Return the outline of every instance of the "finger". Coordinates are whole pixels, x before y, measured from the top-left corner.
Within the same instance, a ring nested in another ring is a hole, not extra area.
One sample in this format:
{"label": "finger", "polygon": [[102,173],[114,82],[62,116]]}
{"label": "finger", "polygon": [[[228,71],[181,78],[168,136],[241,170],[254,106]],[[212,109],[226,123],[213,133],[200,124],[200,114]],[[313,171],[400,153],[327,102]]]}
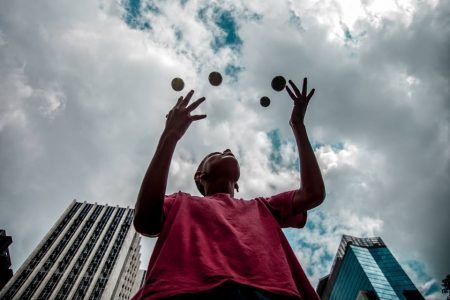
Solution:
{"label": "finger", "polygon": [[312,89],[308,95],[307,97],[307,101],[309,101],[314,94],[315,90],[316,89]]}
{"label": "finger", "polygon": [[191,118],[192,121],[195,121],[206,118],[208,116],[205,114],[201,115],[192,115]]}
{"label": "finger", "polygon": [[299,90],[292,80],[289,80],[290,85],[291,83],[292,88],[294,91],[297,97],[299,97],[301,94]]}
{"label": "finger", "polygon": [[294,94],[289,87],[290,86],[286,86],[286,89],[288,93],[291,98],[291,99],[295,101],[297,98]]}
{"label": "finger", "polygon": [[304,96],[308,95],[307,94],[307,78],[305,77],[303,81],[302,94]]}
{"label": "finger", "polygon": [[178,106],[181,102],[183,100],[183,96],[180,96],[177,101],[176,106]]}
{"label": "finger", "polygon": [[200,98],[194,102],[186,108],[189,112],[191,112],[195,109],[204,101],[205,101],[205,99],[207,98],[203,97],[201,98]]}
{"label": "finger", "polygon": [[194,92],[194,90],[191,90],[182,101],[181,100],[180,106],[185,107],[186,107],[190,100]]}

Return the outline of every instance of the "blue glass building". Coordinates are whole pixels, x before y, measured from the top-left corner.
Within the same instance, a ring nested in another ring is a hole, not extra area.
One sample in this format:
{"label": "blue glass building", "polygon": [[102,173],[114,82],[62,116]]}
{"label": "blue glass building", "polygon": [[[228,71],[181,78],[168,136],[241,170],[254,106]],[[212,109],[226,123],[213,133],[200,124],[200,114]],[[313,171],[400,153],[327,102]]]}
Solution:
{"label": "blue glass building", "polygon": [[389,300],[401,300],[424,299],[420,293],[389,250],[380,237],[370,238],[360,238],[344,235],[342,239],[330,273],[319,281],[317,291],[322,300]]}

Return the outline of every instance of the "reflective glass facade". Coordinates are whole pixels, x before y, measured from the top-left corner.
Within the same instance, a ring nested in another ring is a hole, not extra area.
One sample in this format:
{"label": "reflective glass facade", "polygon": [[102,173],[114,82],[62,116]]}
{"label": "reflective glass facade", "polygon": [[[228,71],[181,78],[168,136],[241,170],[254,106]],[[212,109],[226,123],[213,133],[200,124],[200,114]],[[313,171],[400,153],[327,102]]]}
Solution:
{"label": "reflective glass facade", "polygon": [[388,248],[375,248],[370,250],[370,252],[374,258],[378,265],[381,271],[384,275],[395,292],[397,296],[401,299],[406,299],[403,293],[404,290],[408,290],[412,291],[417,290],[415,286],[408,276],[404,271],[398,262],[391,253]]}
{"label": "reflective glass facade", "polygon": [[342,240],[330,274],[320,280],[318,288],[318,292],[323,300],[329,299],[336,300],[347,299],[351,300],[361,298],[361,293],[366,293],[370,295],[371,299],[390,300],[401,300],[424,299],[392,254],[380,238],[362,239],[346,236]]}
{"label": "reflective glass facade", "polygon": [[373,287],[366,274],[365,271],[359,261],[358,257],[358,253],[351,250],[346,253],[342,264],[335,284],[331,295],[330,299],[356,299],[357,295],[360,290],[373,290]]}

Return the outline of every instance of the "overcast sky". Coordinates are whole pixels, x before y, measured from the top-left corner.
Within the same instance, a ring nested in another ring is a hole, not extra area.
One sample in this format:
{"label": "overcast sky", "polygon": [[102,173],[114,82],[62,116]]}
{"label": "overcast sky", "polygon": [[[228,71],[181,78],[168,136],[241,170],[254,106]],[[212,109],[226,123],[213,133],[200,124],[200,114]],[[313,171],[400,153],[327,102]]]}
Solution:
{"label": "overcast sky", "polygon": [[[450,6],[448,1],[427,0],[295,1],[163,1],[49,1],[0,0],[0,228],[4,228],[14,241],[10,249],[15,272],[73,199],[133,207],[142,179],[164,126],[165,116],[180,95],[194,88],[194,97],[206,96],[207,100],[198,110],[208,115],[207,119],[194,123],[177,147],[171,167],[168,194],[180,190],[198,195],[192,178],[199,161],[209,152],[231,148],[241,162],[240,197],[266,196],[298,187],[298,154],[288,122],[293,103],[286,93],[272,90],[270,83],[274,76],[281,75],[298,83],[306,76],[316,92],[309,105],[305,122],[326,183],[327,197],[322,205],[310,212],[307,226],[300,230],[287,229],[285,233],[313,284],[328,273],[342,233],[362,237],[381,236],[420,290],[430,299],[442,299],[439,282],[450,272],[449,197],[449,84]],[[218,88],[208,84],[208,74],[213,71],[223,73],[224,81]],[[174,77],[181,77],[187,85],[182,92],[174,92],[169,84]],[[145,238],[142,267],[146,267],[154,240]],[[258,102],[263,95],[271,98],[271,105],[264,109]]]}

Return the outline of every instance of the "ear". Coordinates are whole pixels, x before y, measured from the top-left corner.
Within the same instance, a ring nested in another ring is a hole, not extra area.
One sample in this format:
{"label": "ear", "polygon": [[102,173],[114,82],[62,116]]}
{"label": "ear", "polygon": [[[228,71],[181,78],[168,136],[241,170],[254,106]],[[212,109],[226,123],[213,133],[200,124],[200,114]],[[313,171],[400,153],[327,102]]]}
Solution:
{"label": "ear", "polygon": [[200,181],[205,179],[207,176],[207,174],[203,172],[199,171],[198,171],[196,172],[195,172],[194,176],[194,180],[200,182]]}
{"label": "ear", "polygon": [[235,183],[234,188],[235,188],[238,193],[239,191],[239,187],[238,183]]}
{"label": "ear", "polygon": [[200,181],[201,175],[202,172],[198,171],[196,173],[195,171],[194,178],[195,181]]}

